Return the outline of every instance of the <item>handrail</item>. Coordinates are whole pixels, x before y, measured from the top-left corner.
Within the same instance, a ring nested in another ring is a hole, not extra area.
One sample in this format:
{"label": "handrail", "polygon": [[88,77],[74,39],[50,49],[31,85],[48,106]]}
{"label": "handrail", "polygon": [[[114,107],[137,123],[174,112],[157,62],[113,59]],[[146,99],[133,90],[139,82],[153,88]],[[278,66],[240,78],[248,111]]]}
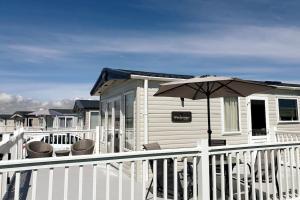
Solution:
{"label": "handrail", "polygon": [[289,146],[295,146],[300,145],[300,142],[298,141],[290,141],[288,142],[278,142],[270,144],[249,144],[235,145],[223,146],[211,147],[210,146],[209,151],[211,154],[223,152],[237,152],[241,150],[261,150],[276,149],[280,149],[283,147],[285,148]]}
{"label": "handrail", "polygon": [[147,160],[164,159],[172,157],[184,157],[201,156],[201,152],[199,148],[186,148],[184,149],[173,149],[161,150],[141,151],[129,152],[101,154],[102,155],[89,155],[75,156],[63,157],[41,158],[32,159],[16,160],[12,160],[0,162],[0,172],[19,171],[37,169],[62,167],[69,166],[67,167],[85,165],[90,165],[102,163],[116,163],[130,161],[128,162]]}

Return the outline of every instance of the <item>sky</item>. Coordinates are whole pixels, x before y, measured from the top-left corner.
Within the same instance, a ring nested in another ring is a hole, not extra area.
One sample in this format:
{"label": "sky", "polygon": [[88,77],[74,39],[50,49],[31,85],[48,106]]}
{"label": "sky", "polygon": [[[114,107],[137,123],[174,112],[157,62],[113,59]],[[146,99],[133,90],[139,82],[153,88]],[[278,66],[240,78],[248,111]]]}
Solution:
{"label": "sky", "polygon": [[117,1],[83,0],[37,0],[0,0],[0,113],[8,113],[17,110],[30,110],[46,107],[72,107],[74,99],[83,98],[87,99],[96,97],[90,97],[89,92],[104,67],[183,74],[200,75],[223,75],[258,80],[269,80],[299,83],[300,63],[300,2],[296,0],[283,1],[279,0],[138,0]]}

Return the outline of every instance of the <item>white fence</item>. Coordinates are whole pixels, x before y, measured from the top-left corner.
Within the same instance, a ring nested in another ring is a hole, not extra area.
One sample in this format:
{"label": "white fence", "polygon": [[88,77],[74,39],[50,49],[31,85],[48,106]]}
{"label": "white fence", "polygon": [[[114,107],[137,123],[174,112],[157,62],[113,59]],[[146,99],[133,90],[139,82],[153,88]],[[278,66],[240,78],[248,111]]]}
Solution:
{"label": "white fence", "polygon": [[[232,146],[220,147],[208,147],[205,140],[198,148],[164,150],[131,152],[58,158],[31,159],[4,161],[0,162],[0,172],[1,194],[4,199],[10,197],[18,200],[21,195],[33,200],[40,199],[80,199],[100,199],[137,200],[149,198],[158,199],[185,199],[202,200],[231,199],[298,199],[300,188],[300,143],[296,142],[261,145]],[[7,176],[11,177],[10,184],[7,184]],[[148,167],[150,173],[147,181]],[[150,193],[147,197],[148,190]]]}
{"label": "white fence", "polygon": [[296,141],[300,141],[300,130],[298,131],[291,131],[281,130],[277,130],[275,132],[276,134],[276,138],[278,142],[285,142]]}

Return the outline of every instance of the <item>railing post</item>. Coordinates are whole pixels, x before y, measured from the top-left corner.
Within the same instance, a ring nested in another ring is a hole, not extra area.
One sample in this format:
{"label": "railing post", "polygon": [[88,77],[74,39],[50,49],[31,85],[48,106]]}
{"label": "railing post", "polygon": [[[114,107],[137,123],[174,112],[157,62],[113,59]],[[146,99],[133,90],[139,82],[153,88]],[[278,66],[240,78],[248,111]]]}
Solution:
{"label": "railing post", "polygon": [[198,185],[198,200],[210,200],[210,181],[209,158],[209,153],[208,140],[206,139],[202,139],[198,145],[201,151],[201,156],[197,166],[198,176],[198,181],[197,179]]}
{"label": "railing post", "polygon": [[96,126],[96,130],[95,135],[96,133],[95,138],[95,146],[96,154],[99,154],[100,150],[100,127],[98,126]]}

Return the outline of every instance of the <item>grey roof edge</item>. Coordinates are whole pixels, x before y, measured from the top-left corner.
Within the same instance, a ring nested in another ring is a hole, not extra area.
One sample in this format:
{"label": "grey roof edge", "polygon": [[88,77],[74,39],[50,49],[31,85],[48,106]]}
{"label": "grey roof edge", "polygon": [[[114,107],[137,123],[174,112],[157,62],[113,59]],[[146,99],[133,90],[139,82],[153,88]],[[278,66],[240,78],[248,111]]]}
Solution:
{"label": "grey roof edge", "polygon": [[[172,74],[162,73],[149,72],[139,71],[129,70],[123,69],[103,68],[99,77],[93,87],[90,93],[93,96],[101,86],[103,86],[107,81],[112,80],[126,80],[131,78],[131,75],[136,75],[154,77],[174,78],[185,79],[196,77],[197,76],[187,75]],[[286,83],[278,81],[262,81],[248,80],[250,81],[277,87],[279,88],[282,87],[299,88],[300,90],[300,84],[292,83]]]}
{"label": "grey roof edge", "polygon": [[143,71],[139,71],[122,69],[104,68],[103,68],[99,77],[93,87],[90,93],[92,96],[96,93],[98,89],[108,81],[111,80],[127,80],[131,78],[131,75],[135,75],[153,77],[172,78],[185,79],[192,78],[195,76],[187,75],[172,74],[164,73],[149,72]]}
{"label": "grey roof edge", "polygon": [[80,100],[75,100],[74,106],[73,107],[73,111],[82,109],[85,110],[90,110],[99,109],[99,102],[101,101],[97,100],[92,100],[78,99]]}

